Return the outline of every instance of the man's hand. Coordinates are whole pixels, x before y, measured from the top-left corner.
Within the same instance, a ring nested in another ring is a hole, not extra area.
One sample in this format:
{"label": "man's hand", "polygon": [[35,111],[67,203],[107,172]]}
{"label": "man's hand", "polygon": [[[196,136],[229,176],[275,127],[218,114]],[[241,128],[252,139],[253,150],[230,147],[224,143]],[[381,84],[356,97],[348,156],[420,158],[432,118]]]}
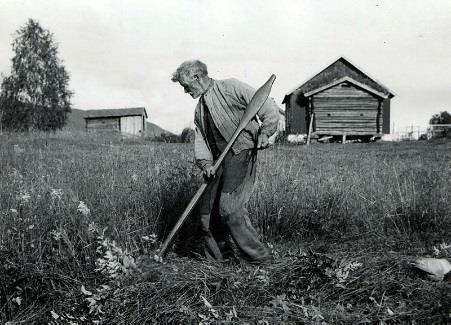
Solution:
{"label": "man's hand", "polygon": [[215,176],[215,172],[214,168],[211,164],[207,164],[203,169],[203,174],[205,178],[209,179],[214,177]]}
{"label": "man's hand", "polygon": [[269,139],[267,135],[265,134],[259,134],[257,141],[257,149],[265,149],[265,148],[269,147]]}

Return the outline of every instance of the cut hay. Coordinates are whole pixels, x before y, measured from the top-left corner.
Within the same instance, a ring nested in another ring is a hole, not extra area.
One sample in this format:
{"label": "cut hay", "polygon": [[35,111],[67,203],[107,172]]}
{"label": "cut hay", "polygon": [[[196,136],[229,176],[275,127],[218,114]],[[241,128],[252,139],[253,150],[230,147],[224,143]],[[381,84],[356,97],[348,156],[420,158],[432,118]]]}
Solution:
{"label": "cut hay", "polygon": [[[176,323],[259,322],[278,323],[282,322],[367,323],[387,321],[448,322],[451,305],[451,283],[430,281],[420,277],[409,264],[414,256],[402,256],[398,254],[364,253],[329,256],[323,254],[288,251],[278,256],[275,263],[260,268],[241,262],[220,263],[203,260],[170,256],[162,263],[155,262],[151,256],[138,259],[136,270],[117,279],[86,278],[84,284],[65,275],[48,273],[34,274],[22,272],[25,276],[1,288],[3,315],[6,308],[15,308],[11,300],[17,287],[34,289],[28,292],[27,308],[17,315],[15,321],[92,323],[96,322],[112,324]],[[8,275],[13,270],[11,265],[8,270],[0,270]],[[46,292],[46,296],[39,296],[38,289]]]}
{"label": "cut hay", "polygon": [[243,263],[225,264],[191,259],[171,258],[161,265],[150,260],[142,263],[143,272],[115,291],[110,300],[105,303],[102,317],[113,323],[127,322],[132,324],[173,322],[182,323],[200,322],[205,323],[223,322],[266,321],[270,322],[295,321],[337,323],[350,323],[384,321],[442,321],[448,319],[451,303],[450,283],[435,283],[421,279],[407,264],[408,257],[401,258],[396,255],[335,258],[320,254],[287,254],[275,263],[264,267],[254,267]]}

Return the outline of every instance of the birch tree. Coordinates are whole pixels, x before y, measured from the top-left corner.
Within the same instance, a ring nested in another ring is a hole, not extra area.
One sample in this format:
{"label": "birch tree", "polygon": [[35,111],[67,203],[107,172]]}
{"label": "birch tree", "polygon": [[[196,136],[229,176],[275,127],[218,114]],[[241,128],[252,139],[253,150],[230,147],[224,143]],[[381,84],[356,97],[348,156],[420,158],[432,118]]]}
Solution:
{"label": "birch tree", "polygon": [[4,77],[1,85],[2,121],[4,128],[15,130],[42,130],[47,131],[61,129],[66,123],[67,115],[70,111],[72,92],[68,89],[69,75],[58,55],[58,48],[50,31],[43,29],[37,21],[29,19],[25,25],[16,31],[16,36],[12,44],[14,55],[10,75]]}

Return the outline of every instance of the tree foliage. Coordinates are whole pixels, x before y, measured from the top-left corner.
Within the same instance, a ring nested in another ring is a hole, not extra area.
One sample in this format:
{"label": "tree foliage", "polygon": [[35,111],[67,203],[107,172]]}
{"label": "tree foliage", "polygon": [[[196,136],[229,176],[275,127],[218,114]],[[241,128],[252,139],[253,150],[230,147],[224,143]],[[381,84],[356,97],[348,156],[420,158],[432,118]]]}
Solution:
{"label": "tree foliage", "polygon": [[429,124],[451,124],[451,113],[450,115],[447,111],[443,111],[441,112],[433,115],[429,122],[431,123]]}
{"label": "tree foliage", "polygon": [[156,137],[152,138],[152,141],[156,142],[175,143],[181,143],[181,136],[170,133],[162,133],[161,135]]}
{"label": "tree foliage", "polygon": [[194,142],[195,133],[194,129],[187,127],[183,129],[180,138],[181,138],[181,142],[185,143],[189,143]]}
{"label": "tree foliage", "polygon": [[69,75],[58,56],[58,48],[53,39],[53,35],[50,31],[43,29],[37,21],[29,19],[25,25],[16,31],[16,37],[12,44],[14,55],[12,61],[11,74],[3,79],[1,86],[0,107],[2,111],[0,115],[2,124],[5,128],[15,130],[29,130],[34,129],[46,131],[60,129],[65,125],[67,115],[70,111],[72,92],[68,89]]}

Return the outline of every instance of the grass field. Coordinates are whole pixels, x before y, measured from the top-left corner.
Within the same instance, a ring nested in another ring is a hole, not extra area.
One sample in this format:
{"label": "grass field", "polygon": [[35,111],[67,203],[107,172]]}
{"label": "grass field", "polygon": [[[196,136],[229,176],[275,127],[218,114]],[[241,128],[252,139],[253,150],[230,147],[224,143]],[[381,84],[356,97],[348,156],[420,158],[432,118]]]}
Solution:
{"label": "grass field", "polygon": [[57,134],[2,134],[0,141],[0,322],[106,324],[247,322],[265,324],[296,321],[310,323],[433,322],[451,322],[451,283],[427,281],[410,268],[408,262],[415,257],[436,254],[450,254],[440,250],[440,243],[451,243],[451,216],[449,206],[449,172],[451,153],[450,141],[355,144],[315,144],[309,147],[280,145],[260,153],[257,186],[249,205],[252,221],[274,252],[276,259],[273,265],[257,268],[240,261],[223,265],[202,260],[196,217],[192,216],[180,232],[164,264],[156,264],[150,259],[181,213],[201,182],[193,161],[191,144],[168,144],[116,139],[104,136],[88,137],[84,134],[61,133]]}

